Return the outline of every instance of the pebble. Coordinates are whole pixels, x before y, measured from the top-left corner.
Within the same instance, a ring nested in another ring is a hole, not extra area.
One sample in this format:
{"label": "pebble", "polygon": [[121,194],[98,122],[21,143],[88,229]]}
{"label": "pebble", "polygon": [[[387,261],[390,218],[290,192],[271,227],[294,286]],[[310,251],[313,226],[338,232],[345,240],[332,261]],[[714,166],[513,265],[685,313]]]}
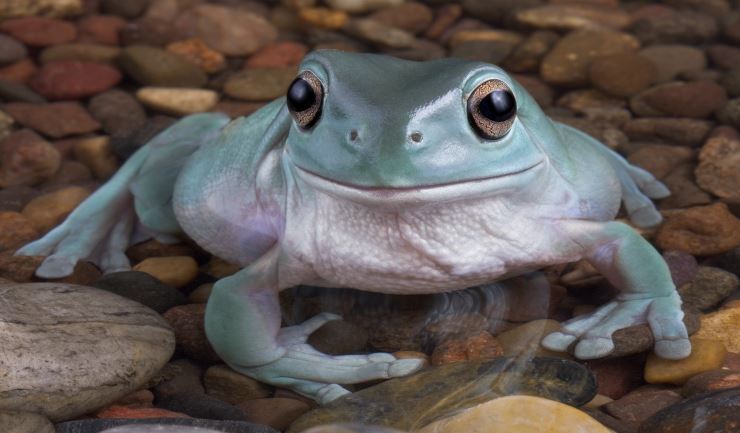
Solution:
{"label": "pebble", "polygon": [[740,138],[715,137],[707,140],[698,155],[699,163],[695,172],[697,184],[703,189],[728,202],[735,203],[740,203],[740,174],[737,169],[740,164]]}
{"label": "pebble", "polygon": [[207,283],[199,286],[188,295],[188,303],[197,304],[203,304],[207,303],[213,288],[214,283]]}
{"label": "pebble", "polygon": [[621,29],[629,25],[632,20],[629,14],[618,8],[599,5],[589,5],[585,3],[579,4],[552,4],[529,8],[522,8],[514,14],[516,22],[524,26],[530,26],[538,29],[559,30],[570,30],[591,29],[595,30],[608,29]]}
{"label": "pebble", "polygon": [[14,119],[4,112],[5,111],[0,110],[0,140],[4,139],[11,134],[13,125],[15,123]]}
{"label": "pebble", "polygon": [[326,0],[326,2],[331,8],[353,13],[361,13],[373,10],[396,6],[402,4],[405,0]]}
{"label": "pebble", "polygon": [[560,330],[561,326],[557,321],[549,319],[543,319],[539,320],[535,320],[525,323],[503,332],[497,335],[496,338],[501,345],[505,356],[541,356],[563,358],[570,358],[569,354],[565,352],[554,352],[547,349],[540,345],[541,340],[550,333]]}
{"label": "pebble", "polygon": [[714,312],[701,316],[701,326],[698,332],[693,335],[697,338],[703,338],[722,342],[727,350],[734,353],[740,353],[740,307],[734,306],[735,307],[723,308]]}
{"label": "pebble", "polygon": [[117,46],[120,42],[119,33],[126,25],[127,21],[118,16],[108,15],[89,15],[77,21],[77,26],[79,33],[77,40],[79,41],[90,42],[107,45]]}
{"label": "pebble", "polygon": [[151,239],[129,246],[125,253],[133,262],[139,262],[151,257],[184,256],[191,256],[199,260],[204,254],[202,250],[198,251],[198,249],[193,245],[186,243],[163,244],[154,239]]}
{"label": "pebble", "polygon": [[611,95],[619,97],[628,97],[636,94],[647,88],[656,78],[656,68],[652,62],[639,54],[632,52],[624,52],[598,58],[591,63],[589,70],[589,78],[595,87]]}
{"label": "pebble", "polygon": [[191,418],[189,415],[158,408],[133,408],[117,405],[111,405],[96,413],[96,417],[100,419],[140,419],[163,418]]}
{"label": "pebble", "polygon": [[103,11],[106,13],[129,19],[133,19],[138,17],[143,13],[150,2],[150,0],[101,0],[100,4]]}
{"label": "pebble", "polygon": [[34,75],[37,69],[33,61],[29,59],[24,59],[20,61],[4,67],[0,67],[0,79],[25,84]]}
{"label": "pebble", "polygon": [[32,90],[25,85],[17,82],[2,80],[0,80],[0,97],[6,101],[11,102],[19,102],[42,103],[47,102],[45,98]]}
{"label": "pebble", "polygon": [[[144,124],[138,128],[129,130],[128,133],[124,133],[111,137],[111,147],[113,151],[119,158],[126,159],[142,146],[159,133],[174,123],[176,119],[168,116],[160,115],[155,115],[146,119]],[[137,105],[141,105],[136,101]]]}
{"label": "pebble", "polygon": [[653,87],[635,96],[630,103],[633,112],[639,116],[660,116],[694,118],[702,119],[711,117],[713,113],[727,102],[727,93],[720,85],[708,81],[685,82],[670,82]]}
{"label": "pebble", "polygon": [[392,27],[374,20],[366,18],[351,19],[342,29],[349,34],[365,42],[382,47],[391,48],[407,48],[413,46],[415,39],[414,35],[406,31]]}
{"label": "pebble", "polygon": [[215,73],[223,70],[226,66],[226,59],[221,53],[212,49],[199,38],[189,38],[191,39],[173,42],[167,45],[167,51],[177,54],[199,67],[204,71],[208,73]]}
{"label": "pebble", "polygon": [[154,392],[156,399],[165,398],[176,394],[185,393],[194,395],[199,394],[203,394],[206,392],[201,379],[203,375],[203,370],[198,364],[186,358],[182,358],[167,363],[152,381],[156,383],[154,386]]}
{"label": "pebble", "polygon": [[678,166],[694,159],[695,153],[692,148],[685,146],[678,146],[667,144],[648,144],[640,147],[637,151],[630,153],[628,158],[629,162],[646,170],[658,179],[662,179]]}
{"label": "pebble", "polygon": [[722,76],[720,80],[720,84],[725,88],[730,96],[735,97],[740,96],[740,68],[736,68],[731,70],[727,72]]}
{"label": "pebble", "polygon": [[249,417],[242,409],[218,399],[212,397],[206,394],[196,394],[180,393],[158,398],[157,403],[157,407],[184,414],[196,418],[201,418],[219,420],[250,421]]}
{"label": "pebble", "polygon": [[681,385],[695,375],[721,367],[726,355],[727,350],[721,341],[705,339],[691,336],[692,352],[689,357],[679,360],[670,360],[661,358],[653,353],[649,355],[645,365],[645,381],[652,384],[670,384]]}
{"label": "pebble", "polygon": [[305,433],[404,433],[399,431],[399,430],[355,423],[342,423],[340,424],[330,424],[314,427],[305,431]]}
{"label": "pebble", "polygon": [[691,73],[695,73],[706,69],[707,65],[707,60],[704,51],[693,46],[672,44],[666,44],[662,45],[651,45],[640,50],[639,54],[653,63],[656,68],[656,72],[655,81],[660,83],[670,81],[675,79],[682,74]]}
{"label": "pebble", "polygon": [[111,292],[140,303],[150,308],[159,313],[163,313],[174,306],[184,304],[186,300],[185,296],[179,291],[163,283],[159,280],[144,272],[134,271],[125,271],[121,272],[108,273],[93,284],[94,287]]}
{"label": "pebble", "polygon": [[643,374],[645,358],[643,352],[625,357],[596,359],[587,361],[584,363],[594,375],[598,385],[597,394],[616,400],[621,398],[644,383]]}
{"label": "pebble", "polygon": [[184,256],[173,256],[171,257],[154,257],[148,258],[135,265],[133,270],[144,272],[156,278],[166,284],[176,288],[180,288],[185,286],[195,279],[198,273],[198,267],[197,263],[192,257]]}
{"label": "pebble", "polygon": [[459,362],[432,367],[411,376],[392,379],[361,390],[334,402],[330,405],[312,410],[294,422],[286,433],[297,433],[314,426],[336,422],[351,421],[406,430],[425,425],[443,417],[514,392],[546,398],[575,406],[585,404],[596,395],[596,384],[593,377],[586,367],[578,363],[561,359],[545,358],[527,358],[518,362],[516,358],[501,358],[490,361]]}
{"label": "pebble", "polygon": [[711,433],[716,432],[729,433],[737,430],[737,415],[740,410],[740,388],[736,388],[697,396],[661,410],[641,424],[638,433]]}
{"label": "pebble", "polygon": [[509,23],[513,20],[513,16],[516,11],[520,9],[525,9],[541,5],[542,0],[463,0],[462,5],[465,12],[469,15],[495,25],[504,25]]}
{"label": "pebble", "polygon": [[50,193],[44,194],[33,199],[23,208],[22,213],[31,223],[34,228],[40,232],[45,232],[53,228],[64,220],[68,214],[72,212],[80,203],[90,195],[90,192],[85,188],[77,186],[70,186]]}
{"label": "pebble", "polygon": [[22,43],[11,37],[6,35],[0,34],[0,66],[15,63],[25,58],[29,54],[26,48]]}
{"label": "pebble", "polygon": [[191,7],[180,14],[172,25],[174,29],[190,37],[197,37],[213,49],[227,56],[242,56],[250,54],[277,39],[277,30],[267,21],[261,17],[246,10],[206,3]]}
{"label": "pebble", "polygon": [[82,99],[105,91],[115,86],[121,80],[122,76],[118,70],[106,65],[97,63],[56,61],[42,66],[38,72],[29,82],[31,88],[48,99],[57,100]]}
{"label": "pebble", "polygon": [[110,178],[117,170],[119,166],[118,159],[111,149],[109,136],[100,136],[96,137],[74,139],[73,152],[75,159],[85,165],[97,179],[105,180]]}
{"label": "pebble", "polygon": [[633,35],[612,31],[579,30],[570,33],[558,41],[542,61],[540,72],[541,78],[548,83],[565,86],[582,86],[587,84],[589,67],[595,58],[623,52],[629,52],[638,50],[640,43]]}
{"label": "pebble", "polygon": [[308,343],[321,352],[331,355],[338,355],[362,353],[365,352],[368,340],[368,334],[365,329],[355,324],[341,320],[334,320],[327,323],[310,335]]}
{"label": "pebble", "polygon": [[71,101],[44,104],[22,103],[6,103],[3,108],[15,121],[31,129],[53,138],[59,138],[76,134],[82,134],[92,132],[100,128],[100,124],[94,119],[90,115],[80,103]]}
{"label": "pebble", "polygon": [[224,85],[223,90],[226,95],[233,98],[249,101],[269,101],[275,99],[284,95],[290,84],[295,78],[297,71],[296,67],[291,66],[282,68],[257,68],[247,69],[235,74],[228,79]]}
{"label": "pebble", "polygon": [[201,87],[207,82],[207,76],[201,69],[181,56],[159,48],[143,45],[127,46],[121,53],[119,61],[125,72],[141,84],[151,86],[178,87]]}
{"label": "pebble", "polygon": [[298,65],[309,50],[307,46],[301,43],[290,41],[281,41],[265,46],[250,56],[244,63],[244,68],[280,68],[294,66]]}
{"label": "pebble", "polygon": [[692,162],[680,166],[675,169],[667,176],[661,180],[671,192],[671,196],[660,201],[659,209],[668,209],[685,208],[703,205],[710,204],[712,200],[710,196],[696,185],[695,181],[694,170],[695,166]]}
{"label": "pebble", "polygon": [[653,415],[658,411],[681,401],[682,397],[679,393],[673,390],[660,387],[650,386],[645,386],[634,391],[617,400],[608,403],[603,406],[603,410],[618,419],[635,422],[641,422]]}
{"label": "pebble", "polygon": [[42,47],[70,42],[74,40],[77,36],[77,30],[75,26],[69,22],[54,18],[30,16],[28,17],[8,19],[0,23],[0,31],[4,32],[25,44],[34,47]]}
{"label": "pebble", "polygon": [[705,311],[718,305],[737,289],[740,285],[740,279],[735,275],[725,270],[708,266],[699,266],[695,276],[689,283],[679,287],[679,293],[684,304]]}
{"label": "pebble", "polygon": [[687,398],[709,392],[736,388],[740,387],[740,372],[726,369],[719,369],[705,372],[694,376],[686,382],[680,390],[681,394]]}
{"label": "pebble", "polygon": [[[219,433],[278,433],[278,431],[268,426],[258,425],[250,422],[185,418],[171,418],[167,419],[157,418],[155,419],[101,419],[93,420],[89,419],[65,422],[57,425],[57,433],[104,433],[114,433],[110,429],[116,428],[115,433],[151,433],[146,430],[142,431],[141,428],[148,428],[153,424],[157,428],[156,433],[210,433],[214,432]],[[179,426],[173,429],[164,430],[168,426]],[[137,429],[132,431],[120,429]],[[148,427],[143,426],[139,427],[141,423]]]}
{"label": "pebble", "polygon": [[299,10],[299,17],[302,22],[311,26],[329,30],[339,30],[348,22],[349,16],[346,12],[339,10],[329,9],[321,7],[312,7]]}
{"label": "pebble", "polygon": [[130,94],[124,91],[117,89],[112,89],[91,98],[88,105],[89,113],[101,124],[104,131],[112,135],[126,135],[143,127],[146,123],[147,119],[145,110],[137,100]]}
{"label": "pebble", "polygon": [[[647,324],[642,324],[618,330],[612,335],[615,349],[606,356],[609,358],[617,358],[628,355],[636,354],[648,351],[654,347],[655,342],[652,332]],[[694,309],[687,307],[683,308],[684,316],[683,321],[688,331],[689,335],[695,333],[699,326],[699,313]]]}
{"label": "pebble", "polygon": [[662,141],[695,147],[703,143],[705,138],[711,130],[713,123],[705,120],[682,118],[642,118],[628,120],[624,126],[624,131],[631,140]]}
{"label": "pebble", "polygon": [[139,101],[147,107],[153,110],[177,116],[183,116],[207,111],[214,107],[218,101],[219,96],[216,91],[205,89],[179,88],[157,87],[143,87],[136,91],[136,96]]}
{"label": "pebble", "polygon": [[21,213],[9,211],[0,211],[0,252],[14,252],[22,246],[40,237],[39,233],[32,225],[28,218]]}
{"label": "pebble", "polygon": [[4,411],[0,410],[0,424],[7,433],[55,433],[54,425],[44,416],[36,413],[13,411]]}
{"label": "pebble", "polygon": [[120,54],[122,50],[118,47],[82,42],[76,42],[74,43],[60,44],[45,48],[40,54],[38,58],[40,63],[45,64],[61,61],[68,61],[100,63],[104,64],[113,65],[116,59]]}
{"label": "pebble", "polygon": [[740,127],[740,98],[735,98],[730,100],[722,107],[717,111],[716,116],[718,120],[722,123],[734,126],[735,127]]}
{"label": "pebble", "polygon": [[558,34],[550,31],[535,31],[528,36],[525,40],[514,47],[512,51],[506,59],[504,65],[506,69],[515,72],[537,72],[540,66],[541,60],[550,50],[559,39]]}
{"label": "pebble", "polygon": [[387,7],[373,13],[368,17],[371,19],[389,26],[403,30],[415,35],[420,34],[429,27],[433,20],[433,12],[429,7],[422,3],[412,1],[403,3],[396,6]]}
{"label": "pebble", "polygon": [[[171,357],[174,347],[174,336],[166,323],[155,313],[139,304],[101,290],[80,286],[55,283],[32,283],[0,286],[1,297],[8,302],[1,304],[4,332],[0,337],[3,347],[18,355],[3,365],[8,375],[0,386],[0,407],[22,409],[44,414],[55,422],[76,417],[113,402],[143,385]],[[22,388],[24,393],[10,392]]]}
{"label": "pebble", "polygon": [[34,132],[28,129],[22,129],[12,133],[0,141],[0,187],[5,188],[10,186],[19,185],[33,186],[51,178],[60,166],[61,157],[59,152],[47,141]]}
{"label": "pebble", "polygon": [[2,278],[16,282],[30,282],[34,277],[34,273],[45,257],[13,256],[15,255],[0,255],[0,278]]}
{"label": "pebble", "polygon": [[726,203],[715,203],[711,205],[689,208],[667,215],[655,236],[655,242],[658,247],[664,250],[671,249],[676,249],[688,252],[694,255],[704,255],[719,254],[730,250],[740,245],[740,220],[730,213]]}
{"label": "pebble", "polygon": [[740,67],[740,49],[732,46],[719,44],[707,46],[706,52],[712,64],[723,70],[731,70]]}
{"label": "pebble", "polygon": [[498,398],[478,405],[451,416],[431,423],[417,431],[421,433],[454,433],[466,431],[484,431],[490,433],[535,433],[539,432],[560,433],[610,433],[611,431],[582,411],[562,403],[534,396],[519,395]]}
{"label": "pebble", "polygon": [[479,61],[494,64],[499,64],[508,56],[513,48],[513,44],[501,41],[469,40],[457,44],[450,50],[450,56],[468,60]]}
{"label": "pebble", "polygon": [[205,304],[188,304],[173,307],[163,314],[164,319],[168,322],[173,329],[176,335],[177,347],[190,358],[208,364],[213,364],[222,362],[211,346],[206,337],[204,327]]}
{"label": "pebble", "polygon": [[206,389],[206,393],[212,397],[234,405],[239,405],[250,400],[259,399],[265,399],[272,395],[272,390],[267,386],[249,377],[245,376],[222,364],[211,366],[206,372],[204,376],[204,384]]}
{"label": "pebble", "polygon": [[631,31],[644,45],[663,44],[699,44],[708,42],[714,39],[719,32],[719,27],[714,18],[705,14],[691,11],[675,11],[667,14],[659,14],[643,17],[632,24]]}
{"label": "pebble", "polygon": [[680,287],[687,283],[690,283],[695,277],[699,268],[696,258],[690,254],[679,250],[671,250],[663,252],[662,256],[669,268],[672,279],[676,287]]}
{"label": "pebble", "polygon": [[435,8],[433,21],[429,26],[424,33],[424,37],[430,39],[438,39],[458,20],[462,17],[463,11],[461,5],[456,3],[447,3]]}
{"label": "pebble", "polygon": [[502,356],[504,352],[501,344],[492,336],[488,332],[482,331],[479,333],[461,338],[450,337],[435,347],[431,357],[431,365],[437,365],[465,361],[471,361],[493,359]]}
{"label": "pebble", "polygon": [[282,431],[287,429],[291,423],[311,409],[311,405],[301,400],[290,398],[261,398],[242,402],[239,406],[247,415],[250,421],[257,424],[266,425]]}

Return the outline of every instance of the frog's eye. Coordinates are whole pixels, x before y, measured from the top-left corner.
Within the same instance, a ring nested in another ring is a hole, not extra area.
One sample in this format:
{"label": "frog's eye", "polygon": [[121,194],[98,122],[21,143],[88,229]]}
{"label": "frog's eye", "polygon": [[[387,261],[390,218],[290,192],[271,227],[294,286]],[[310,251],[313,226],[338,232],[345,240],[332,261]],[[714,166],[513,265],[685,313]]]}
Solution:
{"label": "frog's eye", "polygon": [[319,79],[311,71],[304,71],[293,81],[289,87],[287,94],[287,105],[291,113],[300,127],[305,128],[310,128],[320,117],[323,94],[323,88]]}
{"label": "frog's eye", "polygon": [[504,82],[496,79],[492,79],[480,84],[469,97],[467,107],[469,121],[479,135],[484,138],[493,140],[500,139],[508,133],[514,123],[517,108],[516,101],[512,92]]}

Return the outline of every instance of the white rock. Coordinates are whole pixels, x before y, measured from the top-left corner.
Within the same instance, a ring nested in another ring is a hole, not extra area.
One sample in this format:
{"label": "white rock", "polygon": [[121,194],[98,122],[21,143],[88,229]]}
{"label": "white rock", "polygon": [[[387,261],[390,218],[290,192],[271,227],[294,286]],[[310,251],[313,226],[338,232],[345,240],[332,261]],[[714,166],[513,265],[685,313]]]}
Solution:
{"label": "white rock", "polygon": [[156,313],[143,305],[103,290],[70,284],[46,283],[0,284],[0,410],[22,410],[44,414],[53,421],[70,419],[92,411],[111,403],[142,386],[163,367],[172,355],[175,344],[174,334],[167,323]]}
{"label": "white rock", "polygon": [[191,88],[143,87],[137,91],[136,95],[140,102],[153,109],[159,111],[180,116],[202,112],[206,111],[215,106],[219,98],[218,93],[212,90]]}

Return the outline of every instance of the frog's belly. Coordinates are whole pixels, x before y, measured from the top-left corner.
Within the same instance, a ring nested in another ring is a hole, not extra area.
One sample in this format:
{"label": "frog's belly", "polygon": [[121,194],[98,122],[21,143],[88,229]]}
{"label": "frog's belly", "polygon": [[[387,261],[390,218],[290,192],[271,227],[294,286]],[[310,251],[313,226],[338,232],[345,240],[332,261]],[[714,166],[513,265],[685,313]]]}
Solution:
{"label": "frog's belly", "polygon": [[[552,224],[535,216],[536,208],[519,207],[513,210],[501,200],[492,199],[470,203],[461,202],[442,206],[431,206],[395,212],[381,211],[318,194],[311,206],[300,206],[291,214],[282,244],[285,260],[280,267],[287,273],[313,275],[313,280],[299,282],[337,287],[349,287],[369,291],[392,293],[430,293],[457,289],[480,284],[552,263],[560,263],[577,259],[578,246],[559,236]],[[280,279],[291,280],[287,274]]]}

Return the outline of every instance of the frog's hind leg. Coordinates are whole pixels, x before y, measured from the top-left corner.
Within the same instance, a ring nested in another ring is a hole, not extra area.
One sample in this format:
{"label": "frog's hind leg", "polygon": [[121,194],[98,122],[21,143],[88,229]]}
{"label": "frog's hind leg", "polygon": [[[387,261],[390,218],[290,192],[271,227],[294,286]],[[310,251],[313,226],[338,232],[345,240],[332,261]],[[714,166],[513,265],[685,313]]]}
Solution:
{"label": "frog's hind leg", "polygon": [[39,255],[47,257],[35,273],[42,278],[59,278],[71,274],[78,260],[90,260],[97,264],[107,273],[131,268],[125,251],[136,234],[141,232],[142,226],[150,236],[160,239],[170,239],[179,232],[179,226],[171,208],[171,196],[174,182],[184,161],[203,143],[210,141],[229,120],[226,116],[218,114],[200,114],[185,118],[161,133],[131,156],[112,178],[76,208],[63,223],[52,230],[40,239],[26,245],[17,251],[16,255]]}

